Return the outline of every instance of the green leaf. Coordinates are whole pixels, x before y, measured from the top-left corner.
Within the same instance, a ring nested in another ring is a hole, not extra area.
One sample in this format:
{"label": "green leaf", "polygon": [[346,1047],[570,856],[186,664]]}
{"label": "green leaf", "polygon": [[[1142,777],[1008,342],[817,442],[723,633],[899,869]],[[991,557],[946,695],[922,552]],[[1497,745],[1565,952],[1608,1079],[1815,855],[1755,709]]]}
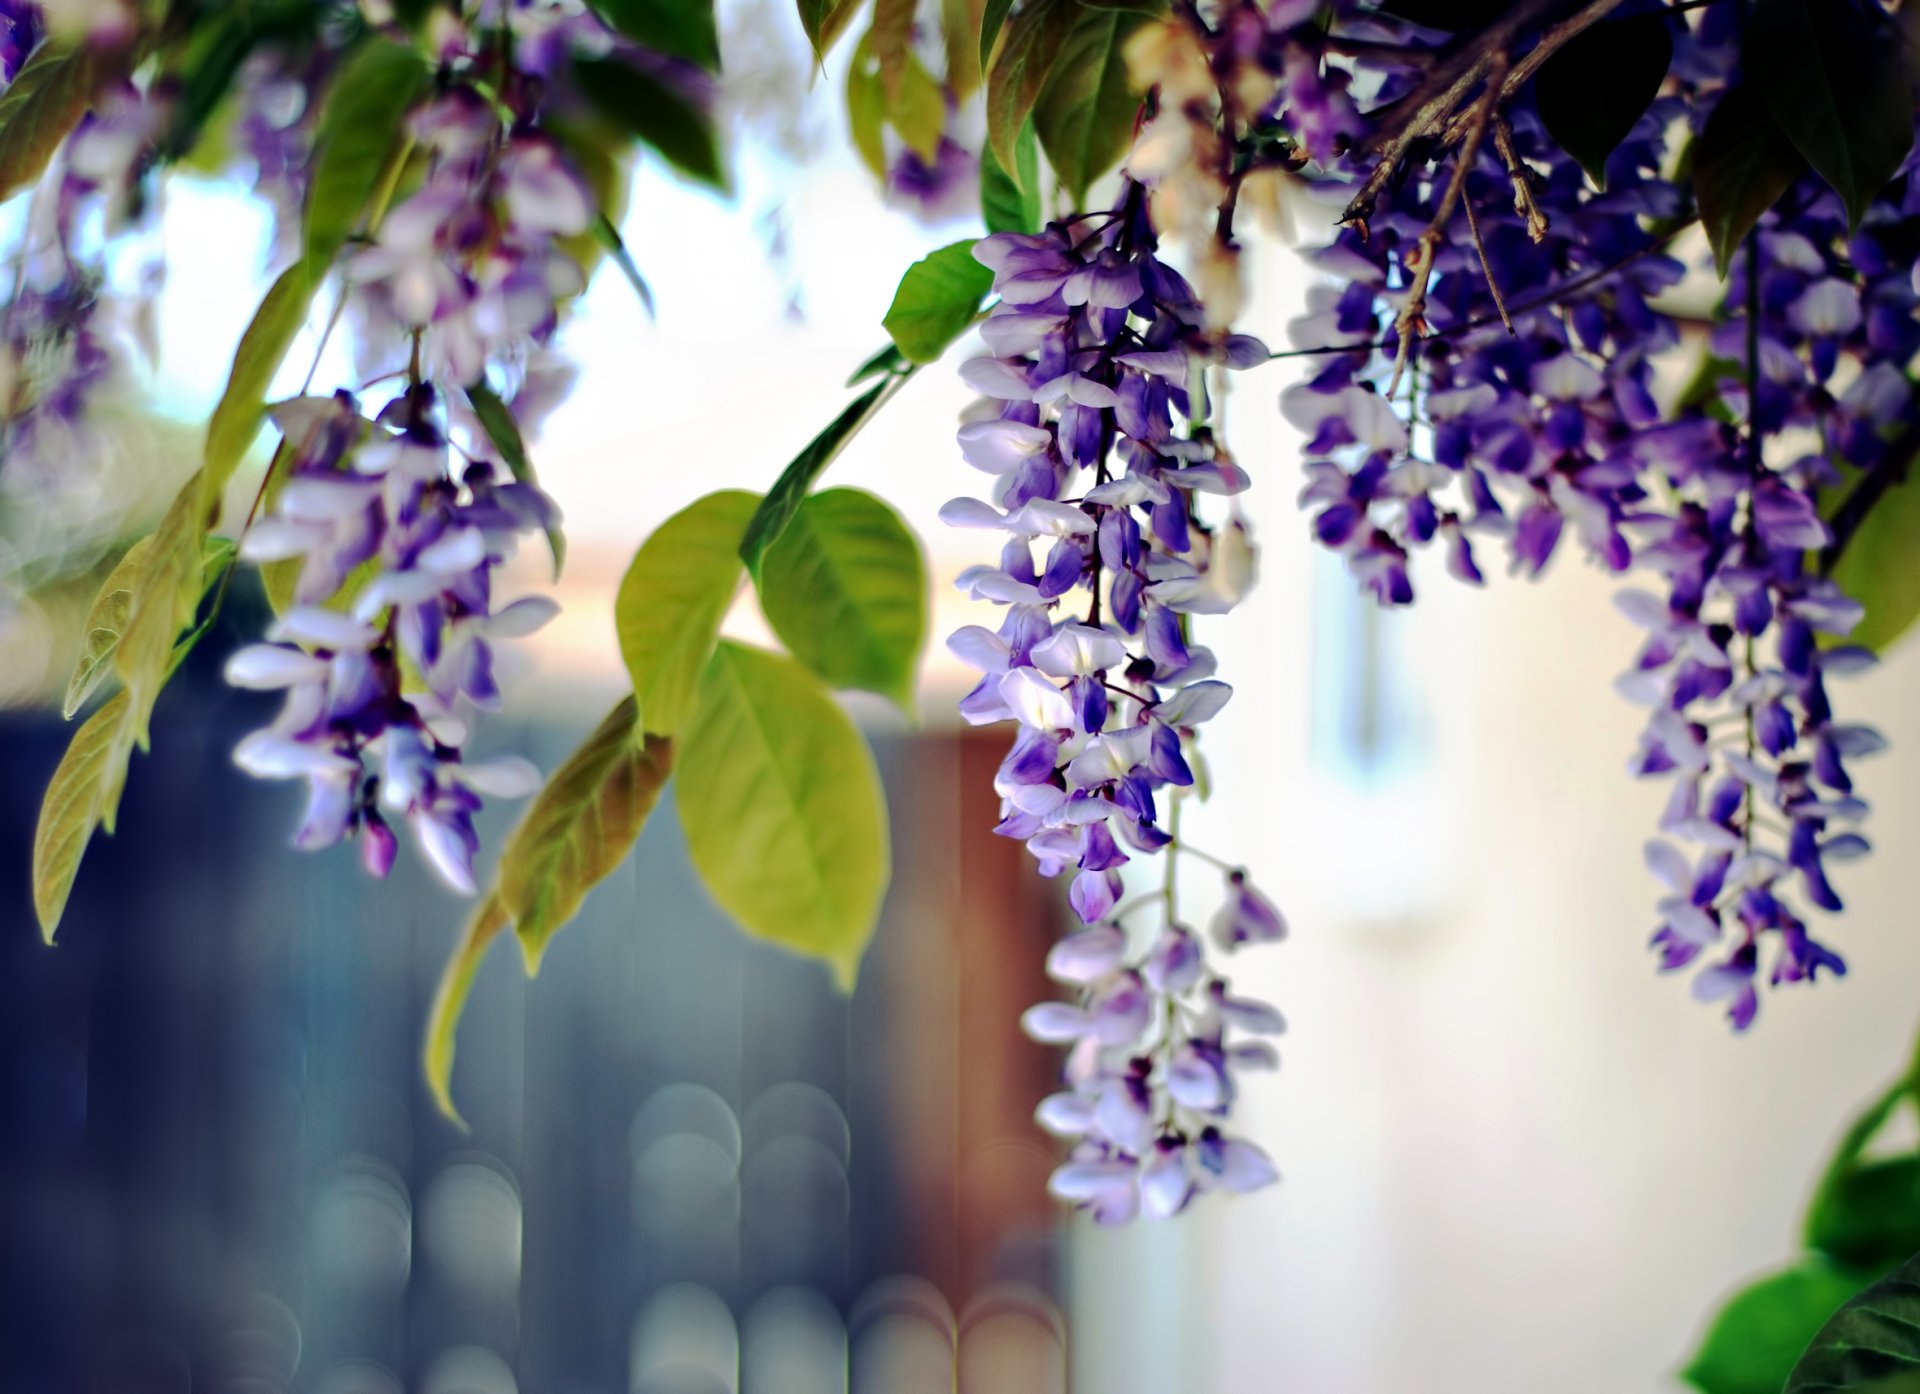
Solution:
{"label": "green leaf", "polygon": [[678,171],[724,192],[728,185],[719,142],[709,115],[679,90],[648,73],[615,59],[576,59],[574,66],[578,87],[600,113],[623,130],[649,144]]}
{"label": "green leaf", "polygon": [[1864,1162],[1847,1168],[1820,1196],[1808,1215],[1807,1238],[1809,1245],[1841,1262],[1861,1268],[1878,1269],[1920,1250],[1920,1157],[1907,1155]]}
{"label": "green leaf", "polygon": [[1030,0],[1007,22],[1005,37],[986,74],[986,109],[989,143],[1003,170],[1018,176],[1017,140],[1084,14],[1076,0]]}
{"label": "green leaf", "polygon": [[[509,407],[485,380],[481,380],[465,388],[469,403],[491,442],[517,481],[537,487],[538,482],[517,424]],[[553,561],[554,580],[559,580],[566,553],[564,533],[557,524],[545,530]]]}
{"label": "green leaf", "polygon": [[101,75],[95,49],[85,40],[76,45],[58,37],[45,42],[31,54],[0,98],[0,201],[38,181],[58,147],[86,111]]}
{"label": "green leaf", "polygon": [[692,861],[715,900],[752,935],[827,962],[844,990],[851,988],[861,955],[873,931],[889,875],[890,855],[884,799],[871,755],[855,727],[815,678],[791,659],[723,640],[709,665],[696,712],[681,743],[676,802]]}
{"label": "green leaf", "polygon": [[1920,1375],[1920,1258],[1913,1258],[1853,1297],[1820,1328],[1786,1381],[1784,1394],[1826,1394],[1871,1389],[1875,1382]]}
{"label": "green leaf", "polygon": [[1021,130],[1015,142],[1016,163],[1012,174],[1003,169],[990,147],[981,152],[981,200],[984,223],[989,232],[1037,232],[1042,224],[1037,158],[1037,139],[1030,121]]}
{"label": "green leaf", "polygon": [[846,98],[850,135],[857,152],[875,178],[884,181],[888,174],[885,135],[887,99],[878,62],[863,42],[856,49],[849,65],[846,80]]}
{"label": "green leaf", "polygon": [[874,0],[873,16],[863,43],[873,54],[878,64],[883,85],[890,98],[897,94],[912,54],[916,0]]}
{"label": "green leaf", "polygon": [[536,972],[549,940],[574,917],[588,892],[625,860],[654,806],[673,766],[673,743],[665,738],[639,736],[639,707],[632,696],[622,699],[594,732],[549,779],[502,850],[497,896],[516,928],[529,974]]}
{"label": "green leaf", "polygon": [[444,968],[431,1006],[423,1051],[423,1069],[430,1090],[442,1114],[463,1129],[467,1126],[452,1101],[451,1086],[457,1027],[478,972],[490,944],[511,922],[497,891],[492,891],[479,903],[458,947]]}
{"label": "green leaf", "polygon": [[[190,625],[202,594],[205,561],[199,505],[201,480],[198,475],[186,482],[151,537],[131,586],[131,602],[112,664],[129,695],[128,727],[133,743],[143,750],[148,747],[151,710],[174,667],[175,640]],[[115,784],[104,820],[110,831],[113,824],[111,806],[117,806],[118,788]]]}
{"label": "green leaf", "polygon": [[1910,478],[1888,487],[1862,519],[1829,575],[1845,592],[1865,606],[1865,615],[1845,641],[1883,652],[1905,634],[1920,616],[1920,568],[1913,561],[1920,553],[1920,490]]}
{"label": "green leaf", "polygon": [[710,72],[720,71],[720,48],[712,0],[591,0],[592,7],[614,30],[656,52],[690,61]]}
{"label": "green leaf", "polygon": [[917,57],[909,53],[900,79],[887,100],[886,117],[904,142],[924,161],[931,163],[936,160],[945,134],[948,117],[947,100],[941,86]]}
{"label": "green leaf", "polygon": [[[1119,162],[1131,143],[1139,101],[1124,58],[1124,46],[1147,18],[1129,10],[1088,10],[1080,17],[1056,62],[1033,111],[1034,126],[1053,170],[1078,205],[1093,181]],[[1017,154],[1011,145],[1004,156],[1012,158]]]}
{"label": "green leaf", "polygon": [[[63,716],[69,720],[112,673],[112,661],[131,615],[135,593],[153,537],[147,535],[131,545],[101,587],[93,601],[83,627],[83,649],[68,686],[63,705]],[[224,573],[233,562],[235,545],[226,538],[210,537],[203,541],[203,589]]]}
{"label": "green leaf", "polygon": [[135,541],[105,580],[91,605],[83,626],[83,645],[63,701],[62,715],[69,720],[111,673],[111,663],[131,611],[135,585],[152,540],[150,536]]}
{"label": "green leaf", "polygon": [[993,274],[971,255],[976,239],[965,239],[936,250],[907,268],[882,324],[907,360],[919,364],[933,363],[972,323],[982,300],[992,288]]}
{"label": "green leaf", "polygon": [[981,36],[988,0],[941,0],[941,29],[946,62],[946,83],[958,102],[964,103],[980,86],[982,73]]}
{"label": "green leaf", "polygon": [[978,58],[983,77],[991,68],[991,62],[997,42],[1015,0],[985,0],[979,32]]}
{"label": "green leaf", "polygon": [[1721,98],[1694,147],[1693,176],[1696,199],[1720,275],[1724,280],[1734,252],[1762,214],[1806,171],[1806,163],[1777,127],[1763,100],[1749,87],[1740,85]]}
{"label": "green leaf", "polygon": [[1913,145],[1914,102],[1897,32],[1877,9],[1872,17],[1854,0],[1757,0],[1743,44],[1746,66],[1779,128],[1810,165],[1840,194],[1855,228],[1876,195],[1896,175]]}
{"label": "green leaf", "polygon": [[102,819],[107,788],[115,762],[123,767],[127,754],[120,735],[129,702],[128,693],[120,692],[111,697],[79,727],[63,756],[43,796],[32,852],[32,880],[35,909],[45,942],[52,944],[88,842]]}
{"label": "green leaf", "polygon": [[406,113],[427,91],[431,75],[422,54],[413,46],[375,37],[353,51],[327,92],[316,132],[305,224],[305,251],[309,278],[317,285],[347,238],[360,228],[380,193],[383,175],[402,136]]}
{"label": "green leaf", "polygon": [[802,24],[817,61],[823,61],[827,53],[866,0],[798,0],[797,5]]}
{"label": "green leaf", "polygon": [[907,369],[907,362],[894,344],[890,342],[876,352],[855,369],[844,385],[851,388],[872,377],[883,374],[897,374]]}
{"label": "green leaf", "polygon": [[641,728],[652,735],[675,736],[688,718],[722,622],[743,577],[740,541],[760,501],[755,494],[731,489],[706,495],[664,522],[637,550],[618,590],[615,615],[621,652],[638,701]]}
{"label": "green leaf", "polygon": [[225,390],[209,420],[202,473],[201,518],[211,521],[217,513],[226,487],[258,433],[264,417],[267,394],[293,342],[306,323],[316,285],[303,258],[286,268],[266,293],[236,350]]}
{"label": "green leaf", "polygon": [[1836,1307],[1861,1290],[1872,1279],[1870,1274],[1836,1265],[1812,1255],[1789,1268],[1754,1282],[1732,1297],[1715,1318],[1699,1350],[1681,1376],[1704,1394],[1778,1394],[1801,1351]]}
{"label": "green leaf", "polygon": [[864,491],[840,488],[807,496],[786,529],[766,551],[758,581],[761,607],[770,625],[792,655],[832,687],[865,689],[886,696],[911,714],[917,668],[928,625],[928,591],[925,559],[918,541],[890,505]]}
{"label": "green leaf", "polygon": [[1650,13],[1598,23],[1578,35],[1547,60],[1534,79],[1539,114],[1550,136],[1578,161],[1598,188],[1606,187],[1605,167],[1608,156],[1631,132],[1658,93],[1672,60],[1672,42],[1665,15]]}
{"label": "green leaf", "polygon": [[758,573],[764,551],[784,529],[816,479],[879,408],[889,390],[908,379],[916,368],[910,366],[906,371],[894,373],[871,386],[802,449],[787,466],[752,517],[740,546],[740,554],[750,572]]}

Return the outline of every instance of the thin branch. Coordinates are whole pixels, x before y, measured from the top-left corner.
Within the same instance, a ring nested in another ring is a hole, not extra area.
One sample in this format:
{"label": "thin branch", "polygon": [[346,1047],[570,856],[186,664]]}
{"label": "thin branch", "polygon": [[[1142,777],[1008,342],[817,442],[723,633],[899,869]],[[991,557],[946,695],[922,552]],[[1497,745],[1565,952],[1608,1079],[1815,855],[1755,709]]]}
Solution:
{"label": "thin branch", "polygon": [[1537,244],[1544,241],[1551,222],[1539,206],[1534,193],[1530,169],[1519,156],[1514,144],[1511,126],[1504,117],[1495,113],[1492,129],[1495,148],[1505,166],[1514,189],[1514,211],[1523,218],[1530,240]]}
{"label": "thin branch", "polygon": [[[1505,105],[1555,52],[1622,4],[1624,0],[1590,0],[1578,12],[1543,32],[1536,45],[1507,72],[1500,84],[1498,103]],[[1463,138],[1472,120],[1471,113],[1462,113],[1449,120],[1442,137],[1444,144],[1452,144]]]}
{"label": "thin branch", "polygon": [[1494,301],[1501,321],[1509,336],[1516,336],[1515,330],[1501,291],[1489,261],[1485,245],[1477,222],[1477,218],[1472,200],[1468,198],[1465,202],[1465,209],[1472,241],[1480,262],[1487,285]]}
{"label": "thin branch", "polygon": [[[1511,307],[1511,313],[1516,315],[1556,306],[1578,293],[1617,274],[1643,257],[1662,249],[1666,244],[1696,222],[1697,218],[1690,218],[1664,232],[1650,243],[1609,264],[1596,268]],[[1383,337],[1351,344],[1333,344],[1279,351],[1269,354],[1269,361],[1307,357],[1321,357],[1380,350],[1395,341],[1391,338]],[[1477,317],[1428,335],[1429,340],[1449,340],[1501,322],[1497,315]]]}
{"label": "thin branch", "polygon": [[1461,201],[1466,177],[1474,161],[1495,105],[1506,60],[1503,53],[1490,58],[1487,89],[1474,108],[1479,117],[1469,131],[1431,221],[1416,243],[1418,262],[1409,295],[1401,309],[1395,326],[1399,337],[1394,367],[1385,395],[1391,400],[1409,360],[1413,336],[1425,327],[1426,296],[1438,250],[1457,204]]}

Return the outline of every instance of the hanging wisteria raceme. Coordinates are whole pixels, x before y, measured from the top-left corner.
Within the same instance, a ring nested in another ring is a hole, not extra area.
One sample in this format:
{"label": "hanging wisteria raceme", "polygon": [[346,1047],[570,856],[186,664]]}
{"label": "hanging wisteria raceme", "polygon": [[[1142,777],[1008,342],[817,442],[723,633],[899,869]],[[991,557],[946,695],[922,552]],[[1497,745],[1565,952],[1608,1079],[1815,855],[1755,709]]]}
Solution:
{"label": "hanging wisteria raceme", "polygon": [[[1513,572],[1537,576],[1566,541],[1607,572],[1649,571],[1666,592],[1628,591],[1621,605],[1649,636],[1623,691],[1653,708],[1633,772],[1677,781],[1648,860],[1668,890],[1653,939],[1663,969],[1700,965],[1694,995],[1726,1003],[1736,1029],[1754,1020],[1758,973],[1777,986],[1845,969],[1792,908],[1795,895],[1827,911],[1841,908],[1824,863],[1867,850],[1850,826],[1865,814],[1843,762],[1880,747],[1875,732],[1833,719],[1824,679],[1871,661],[1863,649],[1827,646],[1847,634],[1860,609],[1810,570],[1807,557],[1835,540],[1815,508],[1814,492],[1839,480],[1823,450],[1872,473],[1915,415],[1911,391],[1898,367],[1916,347],[1908,214],[1883,200],[1851,238],[1837,196],[1811,175],[1788,193],[1735,261],[1704,384],[1662,410],[1654,362],[1681,344],[1681,328],[1658,299],[1694,270],[1674,253],[1695,211],[1665,174],[1738,77],[1734,6],[1717,6],[1693,18],[1643,16],[1666,30],[1675,54],[1668,84],[1606,159],[1604,193],[1547,133],[1528,89],[1500,98],[1501,66],[1458,114],[1434,160],[1395,172],[1391,158],[1348,146],[1341,118],[1327,144],[1325,108],[1294,100],[1283,113],[1309,173],[1348,201],[1343,228],[1308,259],[1342,283],[1312,290],[1310,313],[1289,328],[1311,375],[1283,396],[1284,414],[1307,438],[1307,504],[1318,540],[1340,552],[1379,602],[1411,602],[1410,552],[1438,540],[1456,578],[1482,581],[1475,541],[1504,541]],[[1337,22],[1268,36],[1289,54],[1309,52],[1328,92],[1369,94],[1362,121],[1414,93],[1431,58],[1419,31],[1336,5]],[[1756,333],[1745,310],[1750,265],[1758,265]]]}
{"label": "hanging wisteria raceme", "polygon": [[[453,78],[408,118],[408,137],[426,160],[421,184],[384,213],[344,268],[357,360],[371,381],[404,376],[407,388],[371,422],[350,394],[300,399],[275,410],[284,441],[272,512],[242,536],[242,557],[300,566],[291,604],[262,643],[241,651],[228,670],[236,685],[288,689],[282,716],[235,751],[240,765],[260,777],[305,777],[310,799],[295,845],[315,849],[357,834],[368,870],[384,876],[396,852],[391,820],[410,823],[430,864],[459,892],[475,892],[473,816],[483,795],[520,796],[538,787],[538,774],[522,760],[462,764],[469,708],[497,706],[489,641],[531,632],[554,613],[551,601],[531,597],[494,611],[491,574],[524,531],[556,529],[558,510],[532,483],[509,480],[499,441],[468,400],[482,391],[496,395],[517,433],[531,432],[571,386],[572,371],[549,346],[567,302],[585,286],[582,269],[557,243],[586,230],[595,216],[592,195],[555,140],[538,128],[541,103],[574,54],[603,54],[614,40],[584,6],[507,6],[499,27],[471,30],[447,24],[436,34],[440,61]],[[261,111],[253,154],[266,180],[284,143],[302,141],[299,116],[270,73],[260,80],[261,107],[278,101],[277,121]],[[461,76],[504,43],[515,64],[490,92]]]}
{"label": "hanging wisteria raceme", "polygon": [[[1078,1001],[1041,1004],[1024,1018],[1030,1034],[1067,1047],[1066,1090],[1041,1106],[1043,1124],[1076,1141],[1052,1188],[1106,1222],[1175,1214],[1204,1189],[1250,1190],[1275,1178],[1265,1154],[1225,1131],[1240,1070],[1278,1062],[1267,1037],[1282,1025],[1271,1006],[1233,997],[1202,939],[1178,917],[1172,862],[1181,853],[1175,799],[1195,781],[1188,755],[1196,732],[1231,696],[1190,627],[1193,617],[1229,611],[1252,585],[1254,557],[1240,519],[1202,520],[1200,498],[1239,494],[1248,480],[1207,427],[1206,373],[1265,360],[1267,349],[1249,336],[1205,332],[1203,311],[1186,281],[1157,257],[1144,186],[1128,180],[1113,212],[1065,218],[1036,235],[1000,233],[978,244],[974,255],[993,270],[998,303],[980,329],[991,355],[964,363],[962,375],[990,401],[959,431],[966,460],[997,479],[992,502],[959,498],[942,510],[948,524],[1007,534],[997,565],[975,566],[959,579],[968,594],[1006,607],[998,630],[968,625],[950,638],[952,651],[984,674],[960,710],[974,724],[1014,719],[1021,729],[995,780],[1004,805],[999,834],[1023,839],[1046,876],[1072,875],[1069,899],[1084,927],[1049,955],[1049,972],[1078,990]],[[1213,932],[1218,952],[1284,935],[1275,908],[1235,870]],[[1159,856],[1167,860],[1165,891],[1123,905],[1122,865]],[[1140,942],[1127,928],[1134,911],[1154,911],[1156,928]]]}
{"label": "hanging wisteria raceme", "polygon": [[309,804],[294,845],[313,850],[357,834],[367,870],[386,876],[398,846],[389,820],[406,820],[431,866],[456,890],[473,893],[478,840],[471,821],[484,795],[519,797],[538,787],[539,773],[517,756],[466,765],[459,754],[468,729],[466,707],[496,707],[491,641],[531,633],[556,613],[552,600],[532,596],[495,609],[492,574],[525,532],[554,525],[552,503],[532,485],[500,479],[486,462],[469,463],[456,480],[435,391],[424,385],[406,391],[370,422],[350,395],[297,399],[276,409],[275,420],[285,437],[285,477],[272,515],[248,530],[240,549],[250,560],[297,564],[290,605],[260,643],[242,649],[228,662],[227,679],[239,687],[286,691],[284,709],[270,726],[243,739],[234,756],[243,769],[262,778],[305,778]]}

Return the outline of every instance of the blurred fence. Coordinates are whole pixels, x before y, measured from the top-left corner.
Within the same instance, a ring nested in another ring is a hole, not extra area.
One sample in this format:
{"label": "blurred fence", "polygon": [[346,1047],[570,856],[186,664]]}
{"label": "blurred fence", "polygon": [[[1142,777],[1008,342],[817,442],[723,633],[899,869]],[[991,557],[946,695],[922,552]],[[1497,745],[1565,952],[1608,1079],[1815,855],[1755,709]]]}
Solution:
{"label": "blurred fence", "polygon": [[[841,998],[822,969],[744,939],[704,897],[664,804],[628,865],[601,889],[528,985],[508,944],[483,969],[462,1030],[455,1086],[470,1134],[439,1118],[420,1084],[416,1056],[428,998],[467,907],[403,860],[391,885],[368,884],[347,848],[310,858],[287,850],[298,794],[238,777],[227,754],[261,708],[220,685],[209,660],[185,671],[161,704],[153,754],[136,759],[118,837],[95,845],[56,949],[42,949],[32,925],[26,868],[40,792],[70,729],[47,716],[0,718],[0,1387],[10,1394],[285,1393],[552,1394],[969,1390],[1046,1394],[1065,1387],[1055,1214],[1043,1195],[1053,1150],[1029,1119],[1054,1065],[1017,1035],[1019,1009],[1046,993],[1036,939],[1053,931],[1056,905],[1013,844],[990,836],[992,745],[964,732],[888,738],[878,748],[894,811],[896,882],[856,994]],[[493,734],[550,769],[586,728],[567,723]],[[497,847],[514,810],[492,810],[483,836]]]}

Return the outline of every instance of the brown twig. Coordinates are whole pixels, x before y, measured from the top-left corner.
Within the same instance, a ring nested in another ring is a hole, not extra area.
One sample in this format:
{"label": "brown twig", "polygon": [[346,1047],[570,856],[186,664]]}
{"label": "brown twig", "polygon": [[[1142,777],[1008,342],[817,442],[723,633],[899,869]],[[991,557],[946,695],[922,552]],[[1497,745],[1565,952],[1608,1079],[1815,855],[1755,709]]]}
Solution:
{"label": "brown twig", "polygon": [[1540,208],[1534,194],[1530,169],[1520,158],[1514,145],[1512,129],[1504,117],[1496,114],[1493,120],[1492,131],[1495,148],[1505,166],[1514,189],[1514,211],[1523,218],[1530,240],[1537,244],[1543,241],[1550,226],[1550,220]]}
{"label": "brown twig", "polygon": [[1474,107],[1478,118],[1469,129],[1431,222],[1415,244],[1417,262],[1409,294],[1395,322],[1399,338],[1394,367],[1385,395],[1391,400],[1409,359],[1414,335],[1425,327],[1426,294],[1430,284],[1437,253],[1453,213],[1462,196],[1465,181],[1494,110],[1506,66],[1505,54],[1489,55],[1486,90]]}
{"label": "brown twig", "polygon": [[1516,332],[1489,260],[1485,245],[1480,232],[1473,203],[1469,197],[1464,203],[1471,238],[1480,262],[1485,279],[1499,315],[1500,320],[1509,336],[1516,336]]}
{"label": "brown twig", "polygon": [[[1500,84],[1499,105],[1509,101],[1553,54],[1620,5],[1624,0],[1590,0],[1579,11],[1544,31],[1535,45],[1526,55],[1513,65]],[[1453,115],[1442,132],[1442,143],[1451,145],[1461,139],[1473,118],[1470,111]]]}

